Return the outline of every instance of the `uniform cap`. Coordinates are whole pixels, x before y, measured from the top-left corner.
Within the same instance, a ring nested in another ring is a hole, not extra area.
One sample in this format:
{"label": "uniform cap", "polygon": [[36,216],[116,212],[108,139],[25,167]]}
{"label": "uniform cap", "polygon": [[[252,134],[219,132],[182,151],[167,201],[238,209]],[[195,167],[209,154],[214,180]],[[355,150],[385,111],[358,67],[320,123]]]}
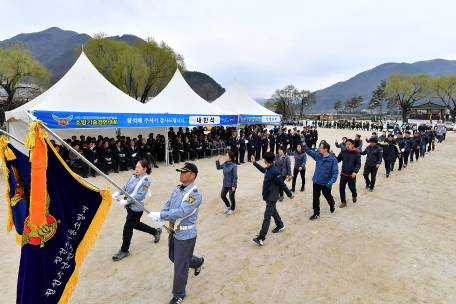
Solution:
{"label": "uniform cap", "polygon": [[192,172],[196,174],[198,173],[198,170],[196,165],[192,163],[186,162],[182,168],[178,169],[176,169],[176,171],[185,172]]}

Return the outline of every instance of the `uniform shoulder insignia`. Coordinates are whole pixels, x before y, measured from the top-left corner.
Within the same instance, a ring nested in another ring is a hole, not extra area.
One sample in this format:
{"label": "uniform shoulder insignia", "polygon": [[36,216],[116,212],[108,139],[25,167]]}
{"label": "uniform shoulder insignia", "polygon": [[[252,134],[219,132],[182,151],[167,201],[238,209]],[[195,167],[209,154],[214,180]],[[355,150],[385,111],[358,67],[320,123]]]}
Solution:
{"label": "uniform shoulder insignia", "polygon": [[192,191],[196,193],[198,192],[198,189],[196,188]]}
{"label": "uniform shoulder insignia", "polygon": [[147,185],[143,185],[143,190],[147,190],[148,188],[148,186]]}
{"label": "uniform shoulder insignia", "polygon": [[189,196],[188,200],[190,204],[194,202],[196,200],[195,197],[191,196]]}

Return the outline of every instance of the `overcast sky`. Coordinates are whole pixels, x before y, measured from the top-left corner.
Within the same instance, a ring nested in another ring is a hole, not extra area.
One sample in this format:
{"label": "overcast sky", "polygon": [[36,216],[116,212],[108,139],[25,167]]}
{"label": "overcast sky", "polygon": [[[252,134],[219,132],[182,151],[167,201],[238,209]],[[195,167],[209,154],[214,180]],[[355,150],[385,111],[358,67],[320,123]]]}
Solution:
{"label": "overcast sky", "polygon": [[163,1],[140,0],[120,1],[116,0],[98,1],[25,0],[2,2],[2,27],[0,31],[0,40],[10,38],[17,34],[41,31],[53,26],[90,35],[102,31],[110,35],[132,34],[144,38],[149,36],[166,42],[185,58],[187,70],[205,72],[227,89],[234,77],[251,97],[270,97],[274,90],[292,83],[300,89],[318,90],[347,79],[361,72],[386,62],[412,62],[439,58],[456,60],[455,16],[456,2],[448,0],[380,1],[336,1],[289,1],[279,0],[273,1],[227,0],[223,1],[183,0]]}

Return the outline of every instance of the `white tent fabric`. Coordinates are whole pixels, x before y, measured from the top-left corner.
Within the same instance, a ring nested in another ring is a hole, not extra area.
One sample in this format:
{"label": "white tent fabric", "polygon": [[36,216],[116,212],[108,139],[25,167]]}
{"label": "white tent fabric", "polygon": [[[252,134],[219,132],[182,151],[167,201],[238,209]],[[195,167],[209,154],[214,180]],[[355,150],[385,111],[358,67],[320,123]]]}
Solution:
{"label": "white tent fabric", "polygon": [[27,116],[23,111],[46,110],[58,111],[93,112],[130,113],[143,113],[145,108],[143,104],[118,89],[114,86],[102,75],[98,71],[91,63],[83,52],[71,69],[54,85],[48,90],[36,98],[26,104],[11,111],[5,113],[7,122],[13,118],[28,121]]}
{"label": "white tent fabric", "polygon": [[[9,133],[23,141],[28,132],[29,117],[23,112],[25,110],[33,114],[34,110],[53,111],[95,112],[126,113],[144,113],[145,109],[144,105],[115,87],[95,68],[83,52],[71,69],[55,84],[49,89],[39,96],[31,101],[13,110],[5,113]],[[59,129],[54,129],[55,132],[64,138],[72,137],[70,135],[96,135],[100,134],[104,136],[115,137],[115,128],[108,129],[82,129],[78,130],[72,129],[65,130]],[[20,149],[24,147],[16,145],[14,146]]]}
{"label": "white tent fabric", "polygon": [[167,86],[154,98],[144,105],[150,111],[154,113],[183,114],[215,115],[230,115],[231,113],[219,108],[215,107],[202,98],[197,94],[193,90],[187,83],[178,69],[177,69]]}
{"label": "white tent fabric", "polygon": [[213,102],[212,105],[231,113],[232,114],[260,116],[277,116],[278,114],[271,111],[267,109],[259,104],[254,100],[243,90],[235,79],[234,79],[232,83],[225,93]]}

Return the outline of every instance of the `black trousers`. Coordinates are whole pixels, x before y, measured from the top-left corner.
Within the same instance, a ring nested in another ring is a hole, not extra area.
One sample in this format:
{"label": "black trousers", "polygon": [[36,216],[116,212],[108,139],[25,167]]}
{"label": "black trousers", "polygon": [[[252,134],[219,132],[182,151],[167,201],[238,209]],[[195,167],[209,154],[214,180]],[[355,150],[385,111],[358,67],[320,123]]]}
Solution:
{"label": "black trousers", "polygon": [[413,149],[411,153],[410,154],[410,161],[413,161],[413,155],[415,155],[415,157],[416,161],[419,157],[419,154],[420,150],[418,149]]}
{"label": "black trousers", "polygon": [[[227,207],[231,207],[231,210],[235,210],[235,190],[233,193],[232,188],[233,187],[224,187],[223,185],[221,192],[221,197]],[[229,197],[230,201],[229,202],[226,196],[229,191]],[[231,205],[230,203],[231,200]]]}
{"label": "black trousers", "polygon": [[129,159],[130,157],[130,165],[133,170],[135,169],[136,165],[137,162],[141,160],[142,160],[141,156],[138,154],[137,153],[135,157],[130,156]]}
{"label": "black trousers", "polygon": [[322,192],[324,194],[323,195],[327,201],[331,208],[334,208],[335,202],[331,193],[331,188],[327,186],[320,185],[315,183],[313,183],[313,205],[314,215],[320,215],[320,196]]}
{"label": "black trousers", "polygon": [[[116,160],[119,165],[121,170],[127,169],[129,162],[130,164],[130,159],[126,157],[115,157]],[[125,161],[125,162],[123,165],[122,162]]]}
{"label": "black trousers", "polygon": [[235,163],[238,164],[239,162],[239,155],[238,151],[239,152],[237,148],[231,148],[231,153],[232,151],[235,155]]}
{"label": "black trousers", "polygon": [[408,161],[410,153],[409,151],[404,151],[403,154],[403,158],[402,156],[404,164],[407,165],[408,163]]}
{"label": "black trousers", "polygon": [[348,184],[349,189],[352,193],[352,197],[354,198],[357,197],[356,184],[356,177],[354,178],[346,176],[342,174],[340,176],[340,186],[339,184],[340,192],[341,203],[346,203],[346,199],[345,192],[346,184]]}
{"label": "black trousers", "polygon": [[[102,169],[105,174],[109,173],[109,161],[105,159],[101,159]],[[117,171],[118,171],[117,163],[115,159],[113,158],[111,158],[111,161],[116,172]]]}
{"label": "black trousers", "polygon": [[256,149],[255,154],[256,160],[259,160],[260,159],[261,151],[261,145],[259,145],[254,148]]}
{"label": "black trousers", "polygon": [[284,225],[278,212],[276,208],[276,205],[277,201],[267,201],[266,204],[266,208],[264,214],[264,218],[261,229],[259,235],[265,239],[269,229],[271,217],[274,219],[276,226],[283,227]]}
{"label": "black trousers", "polygon": [[123,241],[121,249],[124,252],[128,251],[129,249],[134,229],[154,235],[157,233],[157,230],[141,222],[140,221],[143,211],[138,212],[134,211],[127,207],[127,215],[126,220],[123,231]]}
{"label": "black trousers", "polygon": [[141,156],[142,159],[147,161],[150,165],[151,164],[153,163],[155,166],[156,162],[155,159],[152,154],[145,154]]}
{"label": "black trousers", "polygon": [[81,160],[79,159],[75,161],[72,166],[73,172],[78,172],[78,168],[80,165],[83,172],[83,175],[87,175],[88,173],[88,165],[84,162]]}
{"label": "black trousers", "polygon": [[253,156],[256,154],[254,153],[255,151],[254,147],[253,149],[252,146],[249,145],[247,149],[248,149],[248,160],[250,163],[251,159],[251,156]]}
{"label": "black trousers", "polygon": [[[281,188],[279,188],[279,196],[282,197],[283,197],[283,189]],[[282,176],[283,181],[286,181],[284,180],[288,177],[286,176]]]}
{"label": "black trousers", "polygon": [[169,258],[174,264],[173,294],[175,298],[176,297],[182,298],[186,295],[186,291],[185,291],[188,279],[189,268],[195,269],[201,265],[201,259],[193,255],[194,249],[196,242],[196,235],[193,239],[181,240],[176,239],[173,235],[169,235],[168,240],[169,254]]}
{"label": "black trousers", "polygon": [[245,155],[245,149],[239,149],[239,159],[240,163],[244,163]]}
{"label": "black trousers", "polygon": [[299,173],[301,177],[302,183],[302,187],[306,186],[305,185],[305,172],[306,170],[304,166],[300,172],[298,168],[294,168],[293,171],[293,176],[292,185],[293,189],[295,187],[298,174]]}
{"label": "black trousers", "polygon": [[[100,168],[100,162],[99,163],[98,159],[96,163],[93,161],[90,162],[95,165],[99,170]],[[91,168],[89,169],[91,169],[91,173],[94,174],[95,174],[95,169]]]}
{"label": "black trousers", "polygon": [[196,154],[195,151],[196,150],[190,149],[192,150],[187,150],[186,153],[190,153],[190,159],[194,159]]}
{"label": "black trousers", "polygon": [[185,159],[185,152],[177,151],[178,150],[173,150],[174,158],[174,159],[176,163],[179,162],[179,154],[181,157],[181,161],[184,161]]}
{"label": "black trousers", "polygon": [[[364,170],[363,175],[366,182],[366,185],[373,189],[375,185],[376,177],[378,169],[376,166],[364,166]],[[370,178],[369,180],[369,175],[371,175]]]}

